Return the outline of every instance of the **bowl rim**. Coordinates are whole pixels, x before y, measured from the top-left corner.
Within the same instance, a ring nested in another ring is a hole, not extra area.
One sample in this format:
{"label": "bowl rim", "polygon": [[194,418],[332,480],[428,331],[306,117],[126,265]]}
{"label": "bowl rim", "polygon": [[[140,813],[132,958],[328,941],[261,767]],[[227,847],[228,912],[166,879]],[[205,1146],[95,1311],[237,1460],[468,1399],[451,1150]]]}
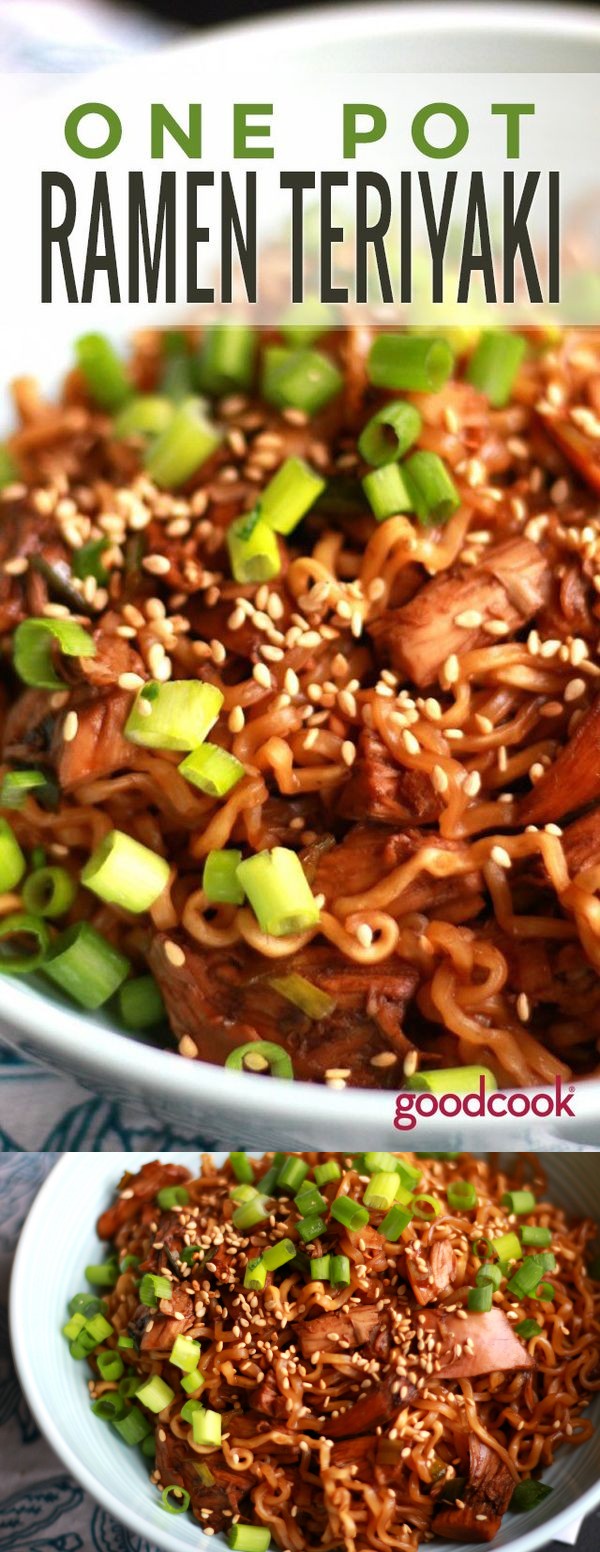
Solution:
{"label": "bowl rim", "polygon": [[[11,1274],[9,1296],[9,1324],[11,1345],[18,1378],[28,1404],[43,1435],[62,1463],[98,1504],[131,1530],[157,1544],[156,1527],[152,1520],[134,1510],[114,1496],[111,1487],[102,1483],[63,1438],[39,1386],[36,1368],[30,1360],[27,1334],[20,1315],[25,1303],[21,1300],[21,1287],[36,1262],[38,1222],[47,1217],[47,1206],[69,1172],[81,1164],[77,1154],[66,1153],[55,1163],[33,1200],[19,1236]],[[559,1511],[547,1521],[517,1536],[504,1547],[503,1552],[535,1552],[548,1541],[560,1538],[560,1531],[582,1519],[600,1503],[600,1475],[597,1481],[576,1499],[573,1504]],[[115,1160],[115,1178],[117,1173],[117,1160],[132,1159],[142,1161],[155,1158],[157,1152],[135,1149],[132,1153],[88,1154],[86,1165],[87,1169],[108,1170],[110,1161]],[[181,1541],[172,1538],[166,1525],[164,1535],[160,1532],[160,1544],[165,1552],[182,1552]],[[198,1150],[174,1149],[171,1155],[174,1159],[195,1158]],[[200,1545],[208,1550],[204,1538]],[[225,1150],[214,1149],[215,1155]]]}

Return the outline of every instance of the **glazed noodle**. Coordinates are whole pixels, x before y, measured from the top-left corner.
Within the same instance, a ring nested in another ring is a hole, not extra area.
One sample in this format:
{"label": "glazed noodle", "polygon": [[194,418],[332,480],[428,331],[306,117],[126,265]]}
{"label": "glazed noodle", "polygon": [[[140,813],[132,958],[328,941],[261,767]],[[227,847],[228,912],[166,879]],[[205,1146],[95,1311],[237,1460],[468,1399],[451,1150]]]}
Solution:
{"label": "glazed noodle", "polygon": [[86,1270],[104,1298],[75,1295],[66,1332],[76,1359],[90,1353],[92,1407],[131,1445],[141,1443],[166,1509],[191,1510],[207,1534],[224,1531],[236,1552],[266,1552],[270,1537],[283,1549],[337,1548],[411,1551],[433,1536],[462,1541],[490,1541],[506,1512],[532,1508],[552,1490],[541,1476],[561,1446],[585,1443],[594,1429],[584,1410],[600,1386],[600,1266],[589,1262],[589,1246],[598,1229],[589,1219],[572,1222],[547,1196],[543,1171],[535,1160],[516,1154],[507,1169],[467,1154],[420,1159],[415,1155],[268,1154],[256,1161],[235,1152],[221,1168],[206,1156],[198,1179],[177,1164],[156,1162],[122,1178],[116,1200],[99,1219],[99,1237],[111,1242],[110,1263]]}
{"label": "glazed noodle", "polygon": [[[0,624],[5,680],[0,881],[3,969],[41,968],[59,988],[88,1008],[107,1002],[128,1028],[170,1030],[182,1056],[341,1086],[447,1085],[446,1070],[466,1065],[519,1088],[596,1074],[600,1028],[600,763],[599,636],[600,337],[592,331],[555,336],[490,333],[452,352],[446,340],[333,329],[308,347],[242,329],[139,337],[127,369],[99,337],[84,339],[59,405],[46,404],[29,378],[13,388],[20,426],[0,456]],[[199,387],[212,401],[181,397]]]}

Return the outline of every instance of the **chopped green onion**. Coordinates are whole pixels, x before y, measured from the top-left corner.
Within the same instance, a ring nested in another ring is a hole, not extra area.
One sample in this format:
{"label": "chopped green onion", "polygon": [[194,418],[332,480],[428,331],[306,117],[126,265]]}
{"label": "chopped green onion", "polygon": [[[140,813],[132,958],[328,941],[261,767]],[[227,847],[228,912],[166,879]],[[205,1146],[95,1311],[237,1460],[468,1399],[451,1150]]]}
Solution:
{"label": "chopped green onion", "polygon": [[221,1443],[221,1430],[222,1426],[221,1415],[213,1410],[201,1407],[193,1413],[192,1422],[193,1438],[195,1444],[218,1448]]}
{"label": "chopped green onion", "polygon": [[369,1220],[368,1209],[349,1196],[342,1195],[336,1198],[331,1206],[331,1215],[335,1220],[343,1225],[353,1233],[366,1226]]}
{"label": "chopped green onion", "polygon": [[281,466],[261,493],[259,503],[260,515],[276,533],[286,536],[291,533],[325,489],[326,482],[302,459],[290,456]]}
{"label": "chopped green onion", "polygon": [[281,559],[278,541],[274,529],[261,517],[259,506],[251,511],[235,519],[228,527],[226,537],[232,573],[235,580],[242,584],[272,580],[281,571]]}
{"label": "chopped green onion", "polygon": [[63,867],[50,866],[37,869],[23,884],[22,897],[25,908],[33,914],[54,920],[67,913],[77,893],[77,885],[70,874]]}
{"label": "chopped green onion", "polygon": [[525,1319],[513,1326],[516,1334],[526,1341],[541,1334],[543,1329],[535,1319]]}
{"label": "chopped green onion", "polygon": [[195,361],[187,347],[186,333],[182,330],[167,330],[162,339],[164,361],[160,385],[162,390],[170,400],[180,401],[190,396],[195,388],[194,375]]}
{"label": "chopped green onion", "polygon": [[413,1193],[414,1187],[408,1189],[399,1179],[395,1197],[395,1201],[405,1208],[412,1208]]}
{"label": "chopped green onion", "polygon": [[91,540],[74,552],[72,558],[72,574],[82,581],[91,575],[99,585],[103,586],[108,582],[109,574],[102,561],[102,556],[105,550],[110,547],[110,542],[106,536],[96,540]]}
{"label": "chopped green onion", "polygon": [[121,1349],[125,1350],[130,1349],[134,1349],[135,1345],[134,1339],[126,1333],[119,1335],[116,1345]]}
{"label": "chopped green onion", "polygon": [[[43,919],[24,913],[13,913],[0,920],[0,974],[18,974],[34,972],[44,963],[50,944],[49,930]],[[28,952],[24,951],[23,939],[33,940],[33,949]],[[7,946],[5,951],[4,945],[5,941]]]}
{"label": "chopped green onion", "polygon": [[145,456],[145,468],[151,479],[161,488],[176,488],[187,482],[215,451],[222,439],[222,433],[206,416],[202,400],[194,397],[188,397],[179,403],[162,433],[152,443]]}
{"label": "chopped green onion", "polygon": [[364,1169],[360,1168],[359,1173],[367,1172],[370,1176],[381,1171],[386,1172],[396,1171],[398,1162],[395,1155],[389,1152],[381,1151],[370,1151],[364,1153],[360,1162]]}
{"label": "chopped green onion", "polygon": [[117,990],[130,971],[130,962],[87,922],[80,922],[65,931],[56,939],[47,953],[43,967],[46,974],[75,1001],[91,1012],[105,1003]]}
{"label": "chopped green onion", "polygon": [[149,1434],[145,1439],[140,1442],[141,1453],[146,1457],[150,1459],[154,1459],[156,1455],[156,1441],[153,1435]]}
{"label": "chopped green onion", "polygon": [[395,1158],[395,1167],[398,1174],[403,1185],[412,1190],[418,1185],[422,1177],[422,1170],[416,1166],[409,1164],[404,1158]]}
{"label": "chopped green onion", "polygon": [[477,1194],[474,1184],[463,1180],[455,1180],[449,1184],[446,1194],[450,1207],[457,1211],[470,1211],[477,1205]]}
{"label": "chopped green onion", "polygon": [[299,409],[310,416],[321,410],[340,391],[343,384],[343,376],[333,361],[323,353],[309,349],[285,350],[272,347],[269,353],[265,352],[263,381],[262,386],[265,400],[279,407],[291,407]]}
{"label": "chopped green onion", "polygon": [[524,1257],[508,1284],[508,1289],[519,1297],[526,1297],[534,1295],[542,1281],[544,1272],[554,1270],[556,1265],[554,1256],[550,1253],[534,1254]]}
{"label": "chopped green onion", "polygon": [[527,1512],[534,1508],[553,1491],[550,1484],[535,1480],[530,1478],[519,1482],[513,1491],[509,1506],[510,1512]]}
{"label": "chopped green onion", "polygon": [[528,1190],[518,1190],[504,1193],[501,1198],[501,1205],[508,1207],[509,1211],[517,1215],[521,1215],[533,1211],[536,1206],[536,1199],[533,1193]]}
{"label": "chopped green onion", "polygon": [[259,1194],[257,1188],[247,1183],[241,1183],[230,1190],[230,1198],[237,1203],[250,1200]]}
{"label": "chopped green onion", "polygon": [[98,1344],[93,1336],[83,1328],[79,1333],[75,1340],[70,1343],[70,1354],[74,1359],[79,1360],[89,1357]]}
{"label": "chopped green onion", "polygon": [[201,391],[215,397],[222,397],[235,390],[247,389],[252,382],[255,350],[256,334],[251,326],[243,324],[223,324],[210,327],[204,333],[196,363],[196,381]]}
{"label": "chopped green onion", "polygon": [[304,1181],[309,1172],[309,1165],[301,1159],[289,1155],[284,1161],[279,1171],[277,1182],[277,1188],[292,1194],[297,1192]]}
{"label": "chopped green onion", "polygon": [[284,977],[271,977],[269,984],[284,997],[298,1007],[309,1017],[316,1021],[330,1016],[336,1005],[335,1000],[302,975],[293,972]]}
{"label": "chopped green onion", "polygon": [[157,1203],[162,1210],[168,1211],[180,1206],[186,1206],[189,1202],[189,1194],[184,1185],[176,1185],[162,1188],[158,1191],[156,1198]]}
{"label": "chopped green onion", "polygon": [[111,343],[100,333],[86,333],[75,342],[75,351],[78,364],[91,397],[101,408],[111,411],[118,410],[133,391],[121,360]]}
{"label": "chopped green onion", "polygon": [[421,523],[429,523],[433,524],[445,522],[460,505],[460,496],[446,466],[438,454],[428,451],[419,451],[410,455],[402,467],[406,486],[410,497],[411,505]]}
{"label": "chopped green onion", "polygon": [[518,1237],[514,1231],[510,1231],[497,1237],[490,1241],[491,1246],[493,1251],[499,1259],[509,1261],[522,1259],[522,1248]]}
{"label": "chopped green onion", "polygon": [[242,859],[242,851],[232,848],[208,852],[204,866],[202,884],[203,890],[208,902],[241,905],[245,899],[244,891],[237,878],[237,869]]}
{"label": "chopped green onion", "polygon": [[296,1247],[290,1239],[285,1238],[268,1247],[262,1251],[262,1260],[267,1270],[274,1271],[287,1264],[294,1259],[296,1252]]}
{"label": "chopped green onion", "polygon": [[45,849],[41,846],[36,846],[32,848],[30,860],[32,870],[37,870],[37,868],[44,866],[46,862],[46,854]]}
{"label": "chopped green onion", "polygon": [[330,1280],[330,1267],[331,1259],[330,1255],[323,1256],[311,1259],[310,1264],[310,1268],[311,1278],[316,1281],[326,1282]]}
{"label": "chopped green onion", "polygon": [[188,1511],[191,1500],[189,1492],[178,1485],[170,1484],[163,1489],[161,1495],[161,1505],[169,1514],[178,1514]]}
{"label": "chopped green onion", "polygon": [[96,1359],[99,1371],[103,1380],[110,1382],[117,1381],[122,1377],[124,1370],[124,1364],[118,1352],[108,1350],[97,1354]]}
{"label": "chopped green onion", "polygon": [[263,1261],[258,1257],[248,1263],[245,1273],[244,1280],[244,1288],[261,1291],[264,1288],[267,1277],[267,1268]]}
{"label": "chopped green onion", "polygon": [[388,1211],[395,1199],[398,1185],[398,1176],[395,1170],[392,1172],[380,1171],[372,1175],[364,1193],[363,1200],[365,1206],[376,1211]]}
{"label": "chopped green onion", "polygon": [[132,1406],[127,1412],[125,1416],[114,1420],[113,1425],[127,1445],[132,1446],[140,1444],[152,1431],[152,1425],[150,1421],[136,1406]]}
{"label": "chopped green onion", "polygon": [[317,1214],[310,1214],[298,1220],[296,1227],[299,1234],[304,1243],[311,1243],[326,1231],[326,1224],[322,1217]]}
{"label": "chopped green onion", "polygon": [[123,1272],[132,1268],[137,1268],[140,1264],[140,1257],[130,1254],[123,1258],[120,1264],[120,1271]]}
{"label": "chopped green onion", "polygon": [[165,859],[124,832],[115,829],[107,834],[87,862],[81,873],[81,882],[104,901],[138,914],[148,910],[163,891],[169,879],[170,867]]}
{"label": "chopped green onion", "polygon": [[139,1288],[139,1295],[140,1303],[154,1309],[160,1299],[170,1299],[172,1295],[172,1285],[169,1279],[159,1274],[146,1273],[141,1280]]}
{"label": "chopped green onion", "polygon": [[271,1076],[293,1081],[293,1068],[291,1060],[287,1052],[275,1042],[265,1041],[249,1041],[230,1052],[225,1062],[225,1067],[237,1071],[249,1071],[264,1072],[268,1067]]}
{"label": "chopped green onion", "polygon": [[385,405],[367,423],[358,439],[358,448],[364,460],[373,467],[380,467],[403,457],[419,435],[422,423],[418,410],[410,402],[401,401]]}
{"label": "chopped green onion", "polygon": [[85,1328],[86,1318],[83,1313],[74,1313],[66,1324],[62,1328],[62,1334],[70,1341],[75,1341],[81,1332]]}
{"label": "chopped green onion", "polygon": [[315,1166],[314,1171],[315,1182],[319,1188],[325,1185],[341,1178],[342,1171],[337,1161],[331,1159],[320,1165]]}
{"label": "chopped green onion", "polygon": [[276,1187],[277,1179],[280,1169],[287,1156],[284,1152],[275,1152],[271,1164],[260,1181],[260,1186],[261,1190],[264,1195],[272,1195]]}
{"label": "chopped green onion", "polygon": [[91,1318],[92,1315],[103,1312],[104,1307],[102,1301],[89,1292],[75,1294],[70,1301],[68,1307],[70,1315],[80,1313],[86,1318]]}
{"label": "chopped green onion", "polygon": [[125,981],[119,990],[119,1012],[122,1022],[128,1029],[139,1030],[153,1027],[165,1017],[165,1007],[161,992],[153,976],[147,975]]}
{"label": "chopped green onion", "polygon": [[185,1264],[191,1266],[196,1258],[196,1254],[204,1258],[206,1254],[204,1247],[194,1244],[187,1247],[180,1252],[180,1260]]}
{"label": "chopped green onion", "polygon": [[350,1259],[345,1255],[332,1255],[330,1259],[330,1280],[331,1284],[334,1289],[349,1286],[351,1279]]}
{"label": "chopped green onion", "polygon": [[451,375],[453,364],[453,353],[444,338],[431,338],[416,334],[380,333],[372,344],[367,362],[367,374],[371,383],[380,388],[427,392],[437,392]]}
{"label": "chopped green onion", "polygon": [[289,849],[277,846],[270,851],[262,851],[245,860],[237,868],[237,878],[243,886],[263,932],[271,936],[279,937],[302,932],[319,923],[320,911],[297,854]]}
{"label": "chopped green onion", "polygon": [[4,445],[0,443],[0,490],[4,489],[19,480],[20,477],[18,468],[12,456]]}
{"label": "chopped green onion", "polygon": [[549,1247],[552,1241],[552,1234],[550,1229],[543,1226],[523,1225],[520,1231],[521,1242],[524,1247],[533,1247],[543,1249]]}
{"label": "chopped green onion", "polygon": [[116,1283],[119,1273],[118,1264],[114,1256],[102,1264],[89,1264],[85,1269],[86,1280],[94,1286],[112,1288]]}
{"label": "chopped green onion", "polygon": [[523,336],[506,330],[483,331],[468,365],[467,374],[468,381],[486,396],[494,408],[503,408],[508,402],[526,350],[526,342]]}
{"label": "chopped green onion", "polygon": [[271,1533],[267,1527],[242,1524],[238,1522],[230,1527],[227,1539],[227,1543],[232,1552],[267,1552],[271,1541]]}
{"label": "chopped green onion", "polygon": [[186,1393],[194,1395],[201,1391],[205,1384],[205,1378],[199,1369],[196,1368],[188,1374],[186,1374],[180,1383],[182,1388]]}
{"label": "chopped green onion", "polygon": [[88,657],[96,655],[96,647],[92,636],[78,623],[70,619],[30,618],[20,623],[15,630],[13,640],[13,653],[15,670],[24,683],[34,688],[65,689],[65,682],[57,675],[53,662],[53,646],[57,647],[61,655],[72,657]]}
{"label": "chopped green onion", "polygon": [[29,792],[47,785],[47,778],[41,771],[25,769],[6,772],[3,778],[0,793],[0,807],[17,809],[21,807],[24,800]]}
{"label": "chopped green onion", "polygon": [[373,514],[378,522],[385,520],[391,516],[412,510],[412,500],[401,470],[397,463],[388,463],[374,470],[362,478],[362,486],[371,507]]}
{"label": "chopped green onion", "polygon": [[183,1335],[178,1335],[172,1348],[169,1361],[185,1373],[190,1373],[197,1368],[201,1352],[200,1344],[196,1341]]}
{"label": "chopped green onion", "polygon": [[113,1334],[113,1326],[105,1317],[102,1313],[98,1312],[86,1320],[86,1331],[92,1339],[95,1347],[108,1339],[107,1338]]}
{"label": "chopped green onion", "polygon": [[488,1311],[492,1308],[493,1298],[493,1287],[492,1282],[488,1281],[469,1289],[467,1297],[467,1305],[469,1310],[480,1312],[484,1312]]}
{"label": "chopped green onion", "polygon": [[243,1203],[234,1211],[232,1220],[235,1227],[243,1232],[250,1230],[268,1218],[270,1209],[266,1198],[259,1194],[250,1201]]}
{"label": "chopped green onion", "polygon": [[495,1289],[500,1287],[503,1277],[503,1273],[499,1264],[494,1262],[489,1262],[479,1269],[476,1275],[475,1282],[478,1287],[489,1283]]}
{"label": "chopped green onion", "polygon": [[408,1225],[412,1220],[412,1213],[404,1211],[399,1205],[393,1205],[380,1224],[379,1231],[385,1239],[392,1243],[397,1241]]}
{"label": "chopped green onion", "polygon": [[148,394],[134,396],[124,407],[114,421],[113,432],[119,438],[126,438],[132,436],[156,436],[161,434],[171,422],[174,412],[173,406],[168,397]]}
{"label": "chopped green onion", "polygon": [[105,1420],[113,1422],[123,1417],[126,1411],[126,1405],[122,1397],[117,1393],[106,1393],[93,1403],[91,1410],[93,1414]]}
{"label": "chopped green onion", "polygon": [[195,1400],[189,1400],[184,1403],[180,1415],[184,1422],[191,1424],[195,1412],[201,1409],[202,1403]]}
{"label": "chopped green onion", "polygon": [[307,1180],[295,1196],[295,1206],[302,1218],[311,1213],[324,1211],[328,1205],[327,1198],[320,1193],[316,1184]]}
{"label": "chopped green onion", "polygon": [[[415,1193],[412,1198],[412,1204],[413,1216],[424,1219],[426,1221],[432,1221],[442,1213],[443,1209],[442,1204],[438,1198],[430,1194],[424,1193]],[[421,1203],[432,1210],[426,1211]]]}
{"label": "chopped green onion", "polygon": [[245,773],[244,765],[228,751],[207,741],[188,754],[178,768],[181,775],[192,784],[211,797],[223,797],[238,783]]}
{"label": "chopped green onion", "polygon": [[435,1093],[457,1092],[462,1093],[470,1091],[474,1086],[478,1088],[481,1077],[484,1077],[486,1090],[494,1090],[498,1087],[495,1075],[488,1068],[472,1065],[461,1068],[440,1069],[429,1072],[418,1072],[406,1080],[405,1087],[413,1091],[427,1091]]}
{"label": "chopped green onion", "polygon": [[556,1293],[554,1287],[546,1281],[542,1281],[538,1286],[536,1294],[536,1297],[545,1301],[553,1301],[556,1297]]}
{"label": "chopped green onion", "polygon": [[147,1382],[141,1385],[137,1392],[137,1399],[150,1410],[158,1414],[174,1400],[175,1392],[159,1375],[153,1375]]}
{"label": "chopped green onion", "polygon": [[18,886],[26,871],[26,859],[11,827],[5,819],[0,816],[0,893],[10,893]]}
{"label": "chopped green onion", "polygon": [[242,1183],[251,1183],[254,1179],[254,1168],[245,1151],[229,1152],[229,1162],[236,1180]]}
{"label": "chopped green onion", "polygon": [[184,752],[195,749],[202,743],[217,720],[223,701],[222,692],[214,685],[194,680],[175,680],[163,683],[150,681],[139,692],[124,729],[125,735],[130,741],[141,747]]}

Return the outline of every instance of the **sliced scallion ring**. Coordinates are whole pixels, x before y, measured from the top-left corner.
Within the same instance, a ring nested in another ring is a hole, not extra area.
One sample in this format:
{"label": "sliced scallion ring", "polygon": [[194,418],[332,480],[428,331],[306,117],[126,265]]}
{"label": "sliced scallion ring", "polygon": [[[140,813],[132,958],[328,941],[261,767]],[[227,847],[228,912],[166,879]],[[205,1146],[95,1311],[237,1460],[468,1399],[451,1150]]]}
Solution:
{"label": "sliced scallion ring", "polygon": [[[0,919],[0,972],[7,974],[20,974],[33,972],[42,964],[50,944],[50,934],[45,922],[40,918],[23,912],[19,912]],[[25,939],[33,940],[35,946],[31,952],[24,952],[17,947]],[[11,953],[11,942],[15,945]]]}
{"label": "sliced scallion ring", "polygon": [[136,914],[142,913],[150,908],[165,888],[170,876],[170,867],[167,860],[122,831],[112,830],[100,843],[81,871],[81,882],[101,899]]}
{"label": "sliced scallion ring", "polygon": [[13,649],[15,670],[24,683],[34,688],[65,689],[65,683],[57,674],[53,665],[52,648],[55,643],[62,655],[70,657],[90,657],[96,655],[96,647],[92,637],[82,626],[73,620],[59,619],[31,618],[20,623],[14,632]]}
{"label": "sliced scallion ring", "polygon": [[252,1071],[248,1058],[260,1058],[260,1065],[255,1067],[254,1071],[264,1071],[268,1068],[271,1076],[291,1080],[294,1076],[292,1062],[284,1048],[274,1042],[258,1040],[246,1042],[230,1052],[224,1064],[227,1068],[237,1071]]}
{"label": "sliced scallion ring", "polygon": [[125,726],[125,737],[140,747],[186,752],[197,748],[204,740],[217,719],[223,702],[223,694],[215,685],[195,680],[175,680],[165,683],[150,681],[139,691]]}

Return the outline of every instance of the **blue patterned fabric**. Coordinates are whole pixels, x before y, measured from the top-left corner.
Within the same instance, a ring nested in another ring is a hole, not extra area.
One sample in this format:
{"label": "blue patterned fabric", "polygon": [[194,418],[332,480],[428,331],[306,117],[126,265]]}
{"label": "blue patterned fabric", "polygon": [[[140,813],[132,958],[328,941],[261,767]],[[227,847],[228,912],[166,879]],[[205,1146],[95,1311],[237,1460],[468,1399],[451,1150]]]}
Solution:
{"label": "blue patterned fabric", "polygon": [[167,1124],[163,1124],[134,1105],[117,1103],[92,1095],[72,1080],[21,1058],[0,1039],[0,1153],[33,1150],[40,1151],[116,1151],[136,1149],[153,1149],[165,1151],[191,1143],[201,1149],[214,1146],[214,1139],[201,1138],[196,1134],[181,1135]]}
{"label": "blue patterned fabric", "polygon": [[[8,1342],[7,1298],[11,1259],[27,1210],[57,1156],[50,1154],[5,1153],[0,1155],[0,1326],[0,1552],[161,1552],[113,1520],[111,1516],[95,1504],[62,1468],[41,1437],[19,1389]],[[579,1552],[596,1552],[600,1543],[600,1513],[595,1513],[580,1528],[575,1526],[569,1544]],[[544,1552],[559,1552],[563,1543],[552,1543]]]}

